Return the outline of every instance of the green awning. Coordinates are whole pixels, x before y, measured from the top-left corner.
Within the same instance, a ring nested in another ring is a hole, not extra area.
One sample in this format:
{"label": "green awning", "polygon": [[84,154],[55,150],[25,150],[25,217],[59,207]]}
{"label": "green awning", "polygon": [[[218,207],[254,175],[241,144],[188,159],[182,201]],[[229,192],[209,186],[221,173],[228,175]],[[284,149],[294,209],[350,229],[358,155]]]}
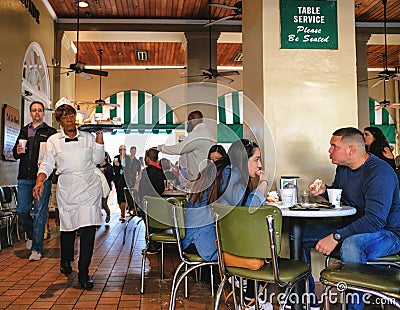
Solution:
{"label": "green awning", "polygon": [[369,100],[369,108],[370,122],[370,126],[378,127],[384,134],[391,144],[396,144],[396,127],[393,119],[390,115],[386,108],[379,109],[378,111],[375,111],[375,107],[379,104],[376,100],[370,97]]}
{"label": "green awning", "polygon": [[242,138],[243,138],[243,92],[233,92],[220,96],[218,99],[217,127],[217,139],[219,143],[230,143]]}

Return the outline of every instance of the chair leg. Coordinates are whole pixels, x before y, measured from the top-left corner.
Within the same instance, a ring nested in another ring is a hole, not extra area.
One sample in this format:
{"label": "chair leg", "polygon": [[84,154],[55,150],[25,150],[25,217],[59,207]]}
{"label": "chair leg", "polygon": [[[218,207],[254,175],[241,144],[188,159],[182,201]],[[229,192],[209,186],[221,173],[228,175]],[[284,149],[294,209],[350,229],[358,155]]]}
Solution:
{"label": "chair leg", "polygon": [[[176,270],[174,275],[172,284],[170,297],[169,310],[173,310],[175,306],[176,290],[175,292],[176,281],[181,268],[185,265],[186,268],[188,266],[183,262],[181,262],[178,266]],[[186,285],[185,289],[188,287]]]}
{"label": "chair leg", "polygon": [[141,221],[142,223],[143,219],[144,218],[141,218],[135,223],[132,234],[131,247],[130,251],[130,255],[131,257],[133,252],[135,239],[136,231],[137,228]]}
{"label": "chair leg", "polygon": [[[186,276],[184,279],[185,283],[184,296],[186,298],[188,298],[188,280]],[[186,273],[188,269],[188,265],[186,263],[185,267],[185,271]]]}
{"label": "chair leg", "polygon": [[225,283],[227,279],[225,275],[224,275],[218,288],[216,297],[215,299],[214,310],[218,310],[219,305],[221,296]]}
{"label": "chair leg", "polygon": [[164,244],[165,243],[161,242],[161,280],[165,279],[164,278]]}
{"label": "chair leg", "polygon": [[211,296],[214,296],[214,282],[213,269],[213,265],[210,265],[210,274],[211,290]]}
{"label": "chair leg", "polygon": [[143,250],[142,257],[141,274],[141,286],[140,293],[143,294],[144,292],[144,282],[145,264],[146,255],[147,253],[148,243],[146,243],[146,245],[144,249]]}
{"label": "chair leg", "polygon": [[254,291],[255,295],[254,293],[255,305],[255,309],[259,309],[258,293],[258,282],[256,279],[254,282]]}

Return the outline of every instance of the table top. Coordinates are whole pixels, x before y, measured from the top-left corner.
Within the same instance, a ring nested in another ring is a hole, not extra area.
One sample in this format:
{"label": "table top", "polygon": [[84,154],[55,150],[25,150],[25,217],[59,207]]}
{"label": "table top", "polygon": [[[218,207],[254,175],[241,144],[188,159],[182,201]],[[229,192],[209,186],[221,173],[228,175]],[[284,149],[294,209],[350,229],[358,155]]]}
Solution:
{"label": "table top", "polygon": [[276,206],[282,211],[282,216],[287,217],[309,217],[307,218],[314,217],[333,217],[348,216],[356,214],[356,208],[349,206],[344,206],[338,207],[331,209],[307,210],[290,210],[288,206],[282,206],[281,201],[276,203],[267,203]]}
{"label": "table top", "polygon": [[172,197],[177,196],[186,197],[187,193],[184,191],[182,191],[177,189],[173,190],[167,189],[169,190],[165,190],[161,195],[163,197]]}

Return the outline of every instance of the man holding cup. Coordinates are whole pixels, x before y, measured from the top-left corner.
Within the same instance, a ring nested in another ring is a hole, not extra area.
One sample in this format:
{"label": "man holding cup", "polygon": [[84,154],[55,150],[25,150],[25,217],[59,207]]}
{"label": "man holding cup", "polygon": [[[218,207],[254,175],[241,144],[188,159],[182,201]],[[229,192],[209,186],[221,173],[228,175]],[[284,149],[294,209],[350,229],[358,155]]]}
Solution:
{"label": "man holding cup", "polygon": [[[365,143],[362,132],[355,128],[349,127],[339,129],[334,132],[330,141],[329,155],[332,163],[337,165],[336,173],[332,186],[326,186],[324,182],[320,182],[319,186],[315,189],[310,183],[310,192],[314,195],[321,195],[328,199],[327,190],[334,189],[341,189],[341,200],[344,204],[356,208],[357,212],[354,216],[327,223],[320,222],[305,227],[303,231],[303,260],[311,264],[310,248],[314,247],[320,253],[328,255],[340,244],[341,261],[349,263],[366,263],[370,260],[380,257],[400,252],[400,203],[399,186],[397,177],[392,168],[382,160],[372,154],[367,153],[365,149]],[[362,309],[363,305],[361,295],[358,302],[348,304],[348,309]],[[310,292],[314,293],[314,280],[310,276]]]}
{"label": "man holding cup", "polygon": [[[21,129],[13,149],[13,155],[15,159],[19,159],[18,186],[18,202],[17,209],[20,221],[27,236],[26,248],[32,252],[28,260],[39,261],[43,253],[43,248],[44,232],[47,219],[49,198],[51,193],[51,178],[45,182],[43,196],[39,201],[33,199],[33,189],[36,183],[36,179],[39,165],[39,157],[40,149],[44,147],[48,138],[57,132],[56,128],[51,127],[44,122],[43,119],[45,113],[44,108],[44,104],[38,101],[35,101],[30,104],[30,115],[33,121]],[[33,201],[33,219],[30,214],[32,206]]]}

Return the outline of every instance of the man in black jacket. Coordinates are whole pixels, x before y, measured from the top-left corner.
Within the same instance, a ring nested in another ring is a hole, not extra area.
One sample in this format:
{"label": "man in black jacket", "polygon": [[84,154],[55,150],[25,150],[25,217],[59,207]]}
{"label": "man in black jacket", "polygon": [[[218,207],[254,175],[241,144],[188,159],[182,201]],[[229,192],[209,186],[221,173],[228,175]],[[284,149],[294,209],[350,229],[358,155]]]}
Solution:
{"label": "man in black jacket", "polygon": [[[139,190],[138,192],[140,200],[145,196],[159,197],[163,192],[165,188],[165,183],[166,179],[163,171],[158,161],[158,154],[159,152],[155,149],[150,149],[145,152],[145,160],[147,167],[141,171],[141,178],[139,184]],[[151,241],[146,252],[151,253],[156,253],[160,249],[160,245],[157,242]],[[149,234],[159,231],[159,229],[155,229],[149,226]]]}
{"label": "man in black jacket", "polygon": [[[39,165],[39,152],[43,153],[45,150],[46,142],[49,137],[58,131],[54,128],[49,126],[43,121],[44,113],[44,104],[35,100],[30,105],[30,114],[32,118],[32,122],[21,129],[13,149],[13,155],[15,159],[19,159],[18,186],[18,204],[17,209],[20,221],[28,238],[26,245],[27,249],[32,251],[29,260],[40,260],[43,253],[43,248],[44,232],[47,219],[49,198],[51,193],[52,182],[50,177],[44,184],[45,186],[43,195],[39,201],[33,199],[33,189],[36,183],[36,179]],[[27,140],[26,149],[20,143],[20,139]],[[32,201],[33,203],[33,219],[30,214],[32,208]]]}

